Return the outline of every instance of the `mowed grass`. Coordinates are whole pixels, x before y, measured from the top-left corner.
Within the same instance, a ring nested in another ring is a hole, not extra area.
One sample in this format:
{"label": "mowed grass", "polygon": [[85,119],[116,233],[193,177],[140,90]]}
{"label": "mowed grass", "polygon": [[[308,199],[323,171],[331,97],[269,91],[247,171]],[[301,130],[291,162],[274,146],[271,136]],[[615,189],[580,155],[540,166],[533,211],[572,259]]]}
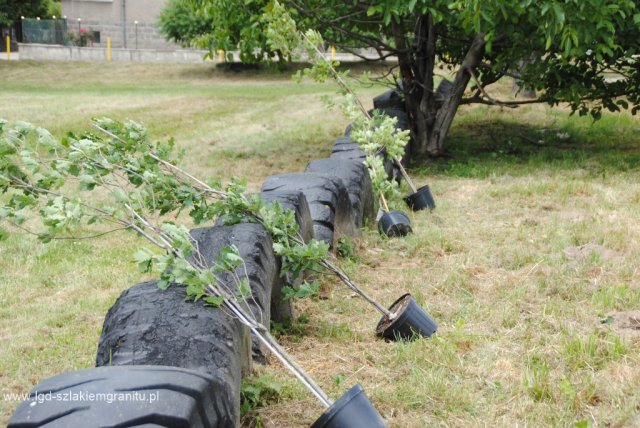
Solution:
{"label": "mowed grass", "polygon": [[[380,301],[389,305],[404,292],[411,292],[441,325],[435,338],[408,343],[386,343],[373,336],[379,314],[332,279],[325,279],[320,298],[296,302],[300,323],[278,334],[282,343],[335,399],[358,381],[392,427],[453,426],[640,426],[640,276],[637,269],[640,254],[639,120],[628,115],[607,115],[598,123],[543,106],[529,106],[514,110],[482,107],[464,107],[454,123],[449,143],[450,158],[414,164],[410,172],[418,184],[429,184],[439,207],[432,213],[411,214],[415,234],[405,239],[382,240],[373,226],[355,240],[358,262],[342,261],[350,275]],[[267,175],[302,170],[308,160],[325,157],[347,122],[336,112],[328,112],[318,97],[334,92],[330,85],[295,84],[285,75],[222,73],[207,65],[64,64],[20,62],[0,65],[0,117],[32,121],[56,131],[88,129],[88,118],[103,115],[143,121],[157,139],[173,136],[187,152],[186,165],[198,175],[225,178],[244,175],[255,190]],[[142,243],[125,234],[94,241],[42,243],[17,232],[0,245],[0,390],[4,393],[26,392],[41,379],[69,370],[93,366],[103,316],[122,290],[142,279],[130,257]],[[308,426],[322,411],[321,406],[274,361],[255,374],[282,384],[280,397],[244,419],[247,426],[288,427]],[[6,422],[18,402],[0,400],[0,424]],[[367,102],[380,88],[362,89]],[[507,84],[497,89],[507,94]]]}

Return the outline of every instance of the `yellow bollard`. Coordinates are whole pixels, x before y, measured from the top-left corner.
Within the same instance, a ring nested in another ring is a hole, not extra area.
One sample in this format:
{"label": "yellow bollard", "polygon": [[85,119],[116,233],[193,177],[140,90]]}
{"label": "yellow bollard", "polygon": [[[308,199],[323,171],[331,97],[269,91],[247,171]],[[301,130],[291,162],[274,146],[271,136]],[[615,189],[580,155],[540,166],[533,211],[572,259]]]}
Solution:
{"label": "yellow bollard", "polygon": [[110,62],[111,62],[111,38],[109,37],[107,37],[107,61]]}
{"label": "yellow bollard", "polygon": [[6,38],[6,47],[7,57],[7,61],[10,61],[10,55],[11,51],[10,42],[10,36],[7,35]]}
{"label": "yellow bollard", "polygon": [[332,61],[335,60],[336,54],[336,48],[333,44],[331,47],[331,59]]}
{"label": "yellow bollard", "polygon": [[219,62],[223,62],[224,60],[224,51],[222,50],[218,50]]}

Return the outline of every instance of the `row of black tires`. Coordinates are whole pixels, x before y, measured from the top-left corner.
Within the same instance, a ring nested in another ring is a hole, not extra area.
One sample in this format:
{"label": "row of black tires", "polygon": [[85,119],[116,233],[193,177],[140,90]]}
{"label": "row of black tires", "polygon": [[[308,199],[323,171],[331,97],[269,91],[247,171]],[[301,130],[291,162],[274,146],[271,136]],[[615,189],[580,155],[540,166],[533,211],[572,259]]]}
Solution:
{"label": "row of black tires", "polygon": [[[257,339],[250,337],[247,328],[221,308],[213,309],[199,303],[185,302],[183,288],[173,284],[167,291],[160,290],[154,281],[136,285],[124,291],[107,313],[99,341],[95,368],[66,373],[44,380],[31,391],[29,399],[20,404],[10,420],[9,427],[129,427],[133,426],[196,427],[239,427],[241,378],[249,373],[252,362],[265,363],[265,350]],[[284,208],[293,210],[304,240],[315,238],[335,247],[340,236],[357,234],[361,226],[375,219],[376,205],[368,172],[362,161],[365,155],[350,138],[347,134],[336,141],[330,158],[309,162],[304,173],[292,173],[267,177],[260,194],[264,201],[278,201]],[[249,306],[255,317],[267,327],[272,320],[282,322],[294,317],[292,301],[283,299],[281,291],[285,285],[297,286],[302,278],[280,277],[281,260],[273,254],[271,237],[260,225],[245,223],[227,226],[220,220],[215,226],[192,230],[203,263],[211,264],[224,246],[234,244],[244,259],[253,294]],[[377,108],[393,107],[387,113],[399,118],[398,127],[408,127],[407,115],[394,105],[389,106],[377,104]],[[390,177],[398,177],[397,172],[390,161],[386,161],[386,170]]]}

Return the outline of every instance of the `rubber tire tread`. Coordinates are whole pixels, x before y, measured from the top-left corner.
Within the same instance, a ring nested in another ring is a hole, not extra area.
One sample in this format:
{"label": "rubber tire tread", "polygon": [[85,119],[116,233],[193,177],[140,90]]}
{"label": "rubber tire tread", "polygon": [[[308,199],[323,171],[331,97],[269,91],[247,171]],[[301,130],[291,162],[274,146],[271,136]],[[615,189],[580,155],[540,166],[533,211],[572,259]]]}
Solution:
{"label": "rubber tire tread", "polygon": [[[314,225],[311,215],[309,205],[303,192],[296,190],[291,191],[264,191],[259,194],[262,199],[265,203],[274,202],[278,202],[284,210],[285,209],[294,211],[296,221],[299,227],[298,233],[304,242],[309,242],[315,238],[314,231]],[[273,286],[271,305],[271,320],[280,323],[288,323],[294,319],[295,315],[294,307],[292,299],[285,299],[282,293],[283,287],[291,287],[297,290],[304,278],[304,273],[295,278],[291,273],[284,274],[284,277],[281,272]],[[280,257],[276,257],[277,265],[277,270],[280,271],[282,265],[282,261]]]}
{"label": "rubber tire tread", "polygon": [[351,210],[354,224],[357,228],[361,228],[367,221],[373,220],[374,216],[374,205],[373,189],[368,170],[364,164],[358,160],[344,160],[332,158],[328,159],[316,160],[309,162],[304,172],[324,174],[342,179],[347,189],[351,203]]}
{"label": "rubber tire tread", "polygon": [[299,191],[303,192],[307,200],[314,225],[314,234],[317,239],[325,242],[333,248],[342,234],[351,235],[356,232],[356,226],[352,220],[351,205],[348,192],[341,178],[309,173],[291,173],[267,177],[262,187],[262,192],[281,191]]}
{"label": "rubber tire tread", "polygon": [[[20,404],[9,421],[8,428],[28,428],[45,426],[49,428],[81,427],[85,428],[112,427],[157,426],[176,428],[222,428],[239,426],[237,406],[216,379],[199,372],[174,367],[152,366],[116,366],[94,368],[65,373],[43,380],[30,392],[30,399]],[[90,394],[111,394],[115,399],[119,393],[146,394],[146,401],[124,400],[114,400],[110,403],[106,400],[62,400],[72,396],[81,397]],[[45,398],[49,392],[53,398],[62,393],[59,400],[54,399],[38,400],[35,393]],[[150,403],[152,394],[157,394],[157,400]]]}
{"label": "rubber tire tread", "polygon": [[394,109],[401,110],[406,112],[406,107],[405,102],[401,93],[396,89],[390,89],[373,98],[373,103],[374,109]]}
{"label": "rubber tire tread", "polygon": [[[191,230],[191,236],[196,242],[205,267],[209,268],[214,265],[223,247],[233,245],[237,247],[245,263],[244,267],[240,266],[236,272],[240,277],[244,276],[246,270],[252,292],[252,299],[248,299],[246,303],[257,320],[269,329],[271,317],[271,298],[273,291],[273,285],[277,282],[279,275],[279,267],[273,251],[273,243],[269,234],[262,225],[254,223],[241,223],[235,225],[206,227]],[[264,363],[266,350],[263,344],[255,337],[251,337],[254,360]],[[218,274],[218,277],[228,284],[233,284],[232,274]]]}
{"label": "rubber tire tread", "polygon": [[[366,153],[360,149],[359,145],[348,137],[346,136],[337,139],[332,149],[332,154],[330,155],[330,159],[352,160],[357,160],[363,163],[366,159]],[[399,172],[397,172],[392,160],[381,154],[385,171],[387,175],[388,179],[396,179]]]}
{"label": "rubber tire tread", "polygon": [[159,289],[156,282],[145,282],[125,290],[109,310],[105,318],[97,349],[96,366],[127,366],[150,365],[179,367],[198,371],[215,378],[220,386],[218,392],[227,398],[235,420],[239,418],[240,386],[243,369],[249,370],[250,354],[249,332],[237,319],[233,318],[220,308],[206,307],[202,301],[195,303],[185,301],[185,292],[182,286],[172,285],[166,290]]}

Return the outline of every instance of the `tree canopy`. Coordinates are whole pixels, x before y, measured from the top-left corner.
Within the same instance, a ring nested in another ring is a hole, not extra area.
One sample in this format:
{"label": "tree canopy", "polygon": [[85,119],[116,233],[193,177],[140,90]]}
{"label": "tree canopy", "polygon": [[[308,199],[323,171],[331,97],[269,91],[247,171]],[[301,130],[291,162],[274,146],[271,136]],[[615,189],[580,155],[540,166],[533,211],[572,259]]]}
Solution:
{"label": "tree canopy", "polygon": [[212,50],[238,51],[242,63],[252,64],[274,59],[277,54],[276,50],[270,48],[266,35],[263,13],[269,2],[262,0],[217,0],[207,1],[185,0],[176,0],[184,4],[189,4],[196,15],[207,19],[210,23],[209,29],[196,37],[194,41],[203,48]]}
{"label": "tree canopy", "polygon": [[[635,114],[640,108],[640,70],[637,59],[640,41],[640,1],[636,0],[408,0],[345,1],[341,0],[281,0],[301,29],[314,28],[322,34],[325,40],[357,55],[365,48],[375,51],[379,60],[395,56],[399,61],[390,64],[390,70],[401,81],[407,109],[412,125],[412,151],[420,154],[441,155],[444,149],[444,141],[459,105],[479,103],[513,107],[521,104],[539,102],[551,104],[567,103],[574,112],[600,117],[603,108],[613,112],[628,108]],[[219,49],[240,49],[243,58],[258,62],[273,55],[264,39],[266,25],[263,14],[271,8],[274,0],[206,0],[202,1],[186,0],[198,5],[198,12],[213,18],[214,24],[207,37]],[[518,77],[521,87],[538,90],[537,99],[496,100],[490,95],[487,87],[506,76]],[[455,75],[445,103],[437,103],[435,97],[435,68],[444,65]]]}
{"label": "tree canopy", "polygon": [[[53,0],[0,0],[0,27],[11,27],[20,22],[22,16],[29,18],[37,18],[35,17],[47,18],[57,13],[55,12],[60,10],[60,2]],[[58,16],[61,14],[58,11]]]}
{"label": "tree canopy", "polygon": [[184,47],[188,47],[194,45],[197,39],[211,31],[212,25],[212,19],[204,14],[197,14],[195,9],[190,3],[180,0],[170,0],[163,9],[159,17],[160,30],[167,40],[177,43]]}

